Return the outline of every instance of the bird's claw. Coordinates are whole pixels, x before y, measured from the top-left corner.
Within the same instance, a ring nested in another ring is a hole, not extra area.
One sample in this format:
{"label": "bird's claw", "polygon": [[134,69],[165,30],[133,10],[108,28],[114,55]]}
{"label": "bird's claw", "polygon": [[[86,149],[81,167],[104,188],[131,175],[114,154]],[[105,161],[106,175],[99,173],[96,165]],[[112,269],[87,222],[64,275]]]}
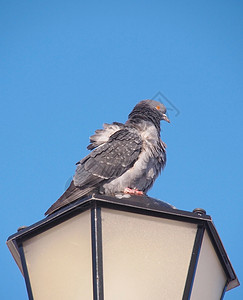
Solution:
{"label": "bird's claw", "polygon": [[133,189],[127,187],[127,188],[124,189],[124,194],[139,195],[143,195],[143,191],[139,191],[139,190],[135,188]]}

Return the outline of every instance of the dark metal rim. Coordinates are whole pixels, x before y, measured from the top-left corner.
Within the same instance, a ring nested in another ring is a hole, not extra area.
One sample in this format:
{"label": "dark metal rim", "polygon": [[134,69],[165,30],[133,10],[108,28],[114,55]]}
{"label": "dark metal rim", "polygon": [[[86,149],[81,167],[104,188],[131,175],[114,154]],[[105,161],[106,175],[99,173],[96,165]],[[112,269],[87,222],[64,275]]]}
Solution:
{"label": "dark metal rim", "polygon": [[96,205],[91,209],[91,224],[92,246],[92,255],[93,277],[93,299],[96,300],[103,300],[104,298],[103,285],[103,267],[102,246],[102,238],[101,217],[101,208]]}
{"label": "dark metal rim", "polygon": [[24,276],[25,281],[28,295],[29,299],[30,300],[34,300],[34,299],[31,286],[29,275],[27,268],[26,261],[24,253],[23,247],[21,244],[19,247],[19,252],[21,260]]}
{"label": "dark metal rim", "polygon": [[197,266],[199,256],[201,248],[203,238],[205,229],[205,227],[200,225],[199,224],[196,235],[192,252],[192,254],[188,271],[185,287],[183,297],[182,299],[185,300],[189,300],[190,298],[194,280]]}

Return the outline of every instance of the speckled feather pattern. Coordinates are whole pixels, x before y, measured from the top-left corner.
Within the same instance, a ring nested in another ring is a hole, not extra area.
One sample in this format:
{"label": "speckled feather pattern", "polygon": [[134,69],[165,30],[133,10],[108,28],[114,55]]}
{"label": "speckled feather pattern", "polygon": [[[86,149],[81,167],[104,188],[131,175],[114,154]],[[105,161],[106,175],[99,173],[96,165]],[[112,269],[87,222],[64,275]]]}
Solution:
{"label": "speckled feather pattern", "polygon": [[90,143],[87,148],[93,151],[77,163],[77,168],[72,182],[66,191],[49,209],[45,214],[50,214],[65,205],[82,197],[94,192],[103,193],[109,195],[114,195],[118,193],[122,193],[126,187],[137,189],[146,193],[152,186],[155,180],[166,163],[166,155],[165,146],[160,137],[160,122],[165,111],[163,105],[159,112],[157,109],[151,109],[152,104],[157,104],[157,102],[150,100],[145,100],[136,105],[132,112],[130,113],[128,121],[124,124],[115,122],[111,124],[104,124],[102,129],[98,129],[93,136],[90,137]]}
{"label": "speckled feather pattern", "polygon": [[[166,161],[165,148],[162,142],[154,125],[146,121],[144,121],[136,126],[137,128],[133,130],[141,142],[139,152],[140,153],[136,152],[136,156],[133,164],[124,172],[118,177],[114,179],[110,180],[102,186],[104,193],[108,195],[112,195],[124,191],[125,187],[134,188],[146,192],[151,187],[161,170],[165,165]],[[127,143],[132,143],[130,139]]]}

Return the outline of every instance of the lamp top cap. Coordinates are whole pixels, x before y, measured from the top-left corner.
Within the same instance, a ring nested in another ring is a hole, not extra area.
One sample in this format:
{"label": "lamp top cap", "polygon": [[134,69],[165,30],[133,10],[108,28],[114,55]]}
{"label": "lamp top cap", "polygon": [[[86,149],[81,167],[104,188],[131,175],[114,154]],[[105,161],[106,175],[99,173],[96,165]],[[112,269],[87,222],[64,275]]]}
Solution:
{"label": "lamp top cap", "polygon": [[206,215],[206,210],[205,210],[202,208],[196,208],[193,210],[193,214],[194,213],[200,216]]}

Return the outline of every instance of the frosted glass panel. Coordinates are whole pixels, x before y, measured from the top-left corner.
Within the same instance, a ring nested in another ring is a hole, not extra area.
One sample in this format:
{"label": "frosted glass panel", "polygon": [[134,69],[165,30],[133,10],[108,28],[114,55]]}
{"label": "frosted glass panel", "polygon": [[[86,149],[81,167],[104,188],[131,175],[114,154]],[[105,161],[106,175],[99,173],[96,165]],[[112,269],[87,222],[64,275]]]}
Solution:
{"label": "frosted glass panel", "polygon": [[170,300],[181,300],[183,294],[193,247],[197,228],[196,224],[187,224],[182,222],[141,215],[127,212],[115,211],[102,208],[103,261],[104,277],[104,290],[105,300],[159,300],[163,299]]}
{"label": "frosted glass panel", "polygon": [[214,300],[219,300],[221,296],[223,290],[227,279],[223,269],[217,256],[213,246],[207,232],[205,232],[203,239],[202,245],[198,262],[197,270],[195,276],[191,297],[191,300],[203,300],[207,299]]}
{"label": "frosted glass panel", "polygon": [[73,299],[71,300],[86,299],[93,299],[92,290],[92,276],[91,272],[92,268],[91,255],[91,236],[90,211],[87,211],[50,229],[34,237],[23,243],[25,256],[29,273],[33,294],[35,300],[51,300],[55,299],[62,300]]}

